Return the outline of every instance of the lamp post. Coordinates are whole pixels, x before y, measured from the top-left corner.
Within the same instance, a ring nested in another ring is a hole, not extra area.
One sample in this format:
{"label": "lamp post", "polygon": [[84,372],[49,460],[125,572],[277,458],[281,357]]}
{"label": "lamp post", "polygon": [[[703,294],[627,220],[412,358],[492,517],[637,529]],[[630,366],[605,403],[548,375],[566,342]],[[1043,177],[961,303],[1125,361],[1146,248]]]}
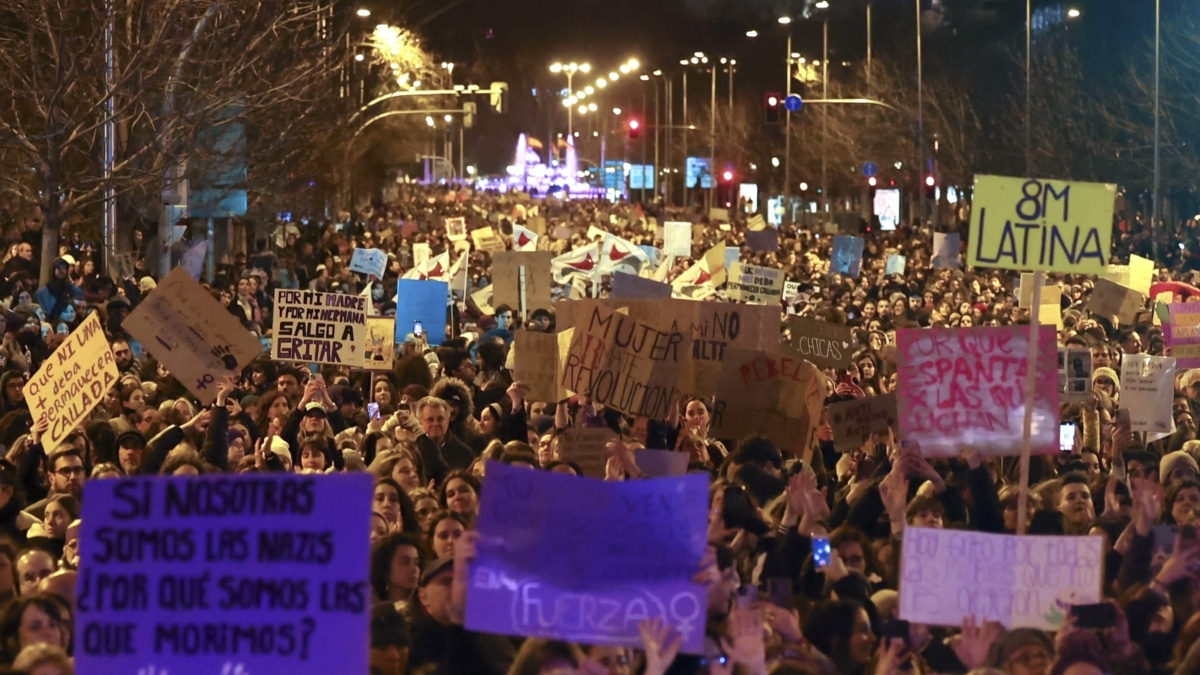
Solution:
{"label": "lamp post", "polygon": [[[567,79],[568,102],[574,94],[573,83],[573,77],[578,72],[586,74],[590,72],[592,66],[588,63],[581,63],[572,62],[565,64],[556,62],[549,67],[551,73],[558,74],[565,74]],[[573,113],[574,103],[570,102],[566,105],[568,112],[568,135],[573,138]]]}
{"label": "lamp post", "polygon": [[1154,96],[1154,144],[1152,202],[1150,229],[1152,248],[1152,256],[1156,261],[1158,248],[1156,232],[1158,226],[1160,193],[1160,59],[1161,21],[1160,0],[1155,0]]}
{"label": "lamp post", "polygon": [[[784,190],[784,204],[785,212],[783,222],[790,225],[792,214],[790,173],[791,167],[791,113],[785,115]],[[786,96],[791,96],[793,75],[792,74],[792,33],[790,27],[792,19],[786,15],[778,19],[779,24],[788,26],[785,57],[785,72]]]}

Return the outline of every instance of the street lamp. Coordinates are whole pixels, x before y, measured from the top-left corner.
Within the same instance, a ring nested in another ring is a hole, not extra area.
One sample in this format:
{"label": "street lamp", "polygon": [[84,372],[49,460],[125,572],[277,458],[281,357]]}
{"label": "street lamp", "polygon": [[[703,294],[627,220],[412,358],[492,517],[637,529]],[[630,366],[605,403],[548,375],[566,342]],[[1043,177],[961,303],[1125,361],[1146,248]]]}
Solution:
{"label": "street lamp", "polygon": [[1067,17],[1070,19],[1078,19],[1081,15],[1081,11],[1077,8],[1072,7],[1067,10]]}
{"label": "street lamp", "polygon": [[360,8],[356,10],[356,15],[362,18],[366,18],[371,16],[371,11],[366,8]]}
{"label": "street lamp", "polygon": [[[591,66],[586,62],[581,64],[574,62],[566,63],[556,62],[549,67],[550,72],[556,74],[565,74],[567,78],[568,99],[575,95],[573,88],[573,77],[577,72],[581,72],[585,74],[590,72]],[[568,134],[573,137],[573,124],[572,105],[568,105]]]}
{"label": "street lamp", "polygon": [[778,18],[778,23],[784,25],[788,25],[792,23],[791,17],[787,16],[783,16]]}

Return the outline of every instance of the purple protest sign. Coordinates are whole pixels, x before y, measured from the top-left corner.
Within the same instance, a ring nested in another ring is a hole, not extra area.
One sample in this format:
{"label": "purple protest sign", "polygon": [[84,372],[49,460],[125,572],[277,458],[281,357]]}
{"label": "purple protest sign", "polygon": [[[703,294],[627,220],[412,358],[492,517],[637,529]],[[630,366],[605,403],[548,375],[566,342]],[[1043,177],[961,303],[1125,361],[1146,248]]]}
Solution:
{"label": "purple protest sign", "polygon": [[1169,349],[1168,354],[1177,358],[1176,365],[1182,369],[1200,367],[1200,303],[1173,303],[1168,306],[1169,323],[1163,326],[1164,338]]}
{"label": "purple protest sign", "polygon": [[[897,408],[900,439],[919,442],[924,457],[954,457],[962,447],[972,446],[983,456],[1020,455],[1024,425],[1028,341],[1030,330],[1027,325],[960,329],[901,329],[897,331]],[[1033,403],[1031,446],[1032,454],[1052,454],[1058,452],[1059,404],[1056,338],[1054,326],[1040,326],[1037,335],[1039,352],[1036,364],[1036,388]]]}
{"label": "purple protest sign", "polygon": [[371,594],[368,582],[369,524],[372,482],[368,474],[325,476],[290,474],[106,480],[88,481],[80,542],[81,559],[74,643],[77,673],[285,673],[295,675],[367,672]]}
{"label": "purple protest sign", "polygon": [[592,644],[640,647],[638,623],[645,618],[661,618],[682,634],[682,653],[702,654],[707,597],[705,588],[692,581],[705,551],[708,476],[702,474],[626,482],[612,482],[549,472],[535,472],[489,461],[477,525],[481,538],[471,570],[465,626],[471,630],[512,635],[544,637]]}

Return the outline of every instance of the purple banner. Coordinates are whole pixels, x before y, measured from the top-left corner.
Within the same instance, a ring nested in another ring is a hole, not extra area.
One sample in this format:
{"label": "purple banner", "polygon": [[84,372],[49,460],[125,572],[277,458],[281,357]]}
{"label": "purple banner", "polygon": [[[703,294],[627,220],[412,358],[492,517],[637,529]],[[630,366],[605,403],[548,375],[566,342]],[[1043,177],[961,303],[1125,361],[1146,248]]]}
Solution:
{"label": "purple banner", "polygon": [[250,474],[241,476],[134,479],[88,481],[80,542],[81,559],[74,643],[77,673],[285,673],[295,675],[367,672],[369,616],[372,598],[368,582],[369,524],[372,480],[368,473],[327,476]]}
{"label": "purple banner", "polygon": [[512,635],[544,637],[593,644],[640,647],[638,623],[645,618],[661,618],[683,636],[683,653],[702,654],[707,597],[705,586],[692,582],[705,551],[708,477],[703,474],[615,483],[549,472],[536,472],[489,461],[486,471],[486,488],[482,493],[478,526],[481,537],[471,575],[465,626],[471,630]]}

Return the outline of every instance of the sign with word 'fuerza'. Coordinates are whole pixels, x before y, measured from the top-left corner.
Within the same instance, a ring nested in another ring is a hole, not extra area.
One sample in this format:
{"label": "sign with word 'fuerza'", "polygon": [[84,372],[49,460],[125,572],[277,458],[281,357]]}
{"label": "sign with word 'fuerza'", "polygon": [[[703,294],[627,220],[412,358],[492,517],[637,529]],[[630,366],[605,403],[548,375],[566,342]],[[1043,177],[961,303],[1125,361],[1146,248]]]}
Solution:
{"label": "sign with word 'fuerza'", "polygon": [[275,295],[275,320],[271,357],[278,360],[362,367],[367,318],[365,296],[358,295],[277,289]]}
{"label": "sign with word 'fuerza'", "polygon": [[705,551],[708,477],[702,474],[624,482],[615,482],[548,472],[529,471],[490,461],[487,467],[488,489],[482,493],[478,529],[481,537],[471,569],[464,627],[475,631],[566,640],[588,644],[640,647],[639,622],[659,618],[682,635],[682,653],[702,654],[707,601],[706,587],[693,581]]}
{"label": "sign with word 'fuerza'", "polygon": [[973,615],[979,621],[998,621],[1009,629],[1023,627],[1054,631],[1062,626],[1073,605],[1100,602],[1103,577],[1103,539],[1098,536],[1018,536],[956,530],[909,527],[905,529],[899,588],[899,615],[902,620],[929,625],[961,626],[964,618]]}
{"label": "sign with word 'fuerza'", "polygon": [[975,196],[971,218],[968,263],[973,266],[1021,270],[1095,274],[1103,274],[1110,260],[1112,221],[1116,186],[1109,184],[1002,177],[981,175],[976,177],[974,190]]}
{"label": "sign with word 'fuerza'", "polygon": [[[925,457],[955,457],[963,446],[973,446],[981,455],[996,456],[1021,454],[1026,400],[1025,391],[1030,331],[1027,325],[957,329],[901,329],[897,331],[897,387],[898,437],[918,442]],[[1056,333],[1054,326],[1040,326],[1037,335],[1039,352],[1037,360],[1031,436],[1032,454],[1052,454],[1058,452],[1059,402]]]}
{"label": "sign with word 'fuerza'", "polygon": [[81,559],[74,644],[78,673],[286,673],[290,675],[367,672],[370,595],[368,568],[371,477],[363,473],[329,476],[248,474],[244,476],[153,478],[88,481],[80,542]]}

